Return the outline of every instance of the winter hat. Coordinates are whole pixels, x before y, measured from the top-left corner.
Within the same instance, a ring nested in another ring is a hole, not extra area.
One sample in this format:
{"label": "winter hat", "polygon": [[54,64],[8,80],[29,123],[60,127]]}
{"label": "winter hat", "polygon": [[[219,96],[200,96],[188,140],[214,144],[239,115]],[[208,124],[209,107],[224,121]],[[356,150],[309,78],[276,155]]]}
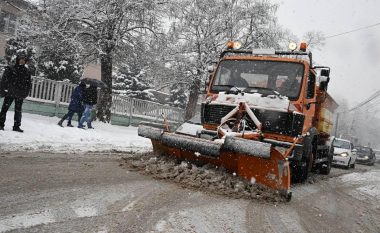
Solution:
{"label": "winter hat", "polygon": [[80,81],[79,86],[83,88],[87,86],[86,85],[84,81]]}
{"label": "winter hat", "polygon": [[24,58],[26,62],[28,61],[28,57],[25,51],[19,51],[21,52],[17,52],[16,57],[16,64],[19,64],[19,60],[23,58],[23,60]]}

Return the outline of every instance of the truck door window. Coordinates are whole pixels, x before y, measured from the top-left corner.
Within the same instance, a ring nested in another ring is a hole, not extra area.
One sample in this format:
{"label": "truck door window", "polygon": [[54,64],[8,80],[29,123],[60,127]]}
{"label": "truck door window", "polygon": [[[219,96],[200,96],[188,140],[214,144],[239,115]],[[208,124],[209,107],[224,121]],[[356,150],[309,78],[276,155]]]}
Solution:
{"label": "truck door window", "polygon": [[310,99],[314,98],[315,90],[315,80],[316,82],[315,76],[314,74],[310,72],[307,83],[307,99]]}

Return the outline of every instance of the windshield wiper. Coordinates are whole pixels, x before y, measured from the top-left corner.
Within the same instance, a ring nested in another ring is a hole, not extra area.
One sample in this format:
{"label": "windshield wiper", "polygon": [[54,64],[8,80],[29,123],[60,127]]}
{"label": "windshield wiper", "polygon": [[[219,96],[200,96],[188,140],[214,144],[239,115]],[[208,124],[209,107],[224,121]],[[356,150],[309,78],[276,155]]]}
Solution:
{"label": "windshield wiper", "polygon": [[227,87],[231,88],[227,91],[225,92],[228,94],[233,94],[244,93],[244,90],[241,88],[239,88],[233,85],[214,85],[215,88],[215,86],[222,87]]}
{"label": "windshield wiper", "polygon": [[257,90],[258,93],[263,94],[263,93],[258,92],[261,90],[269,91],[276,95],[276,96],[281,97],[283,96],[278,92],[270,88],[262,87],[249,87],[245,89],[253,90]]}

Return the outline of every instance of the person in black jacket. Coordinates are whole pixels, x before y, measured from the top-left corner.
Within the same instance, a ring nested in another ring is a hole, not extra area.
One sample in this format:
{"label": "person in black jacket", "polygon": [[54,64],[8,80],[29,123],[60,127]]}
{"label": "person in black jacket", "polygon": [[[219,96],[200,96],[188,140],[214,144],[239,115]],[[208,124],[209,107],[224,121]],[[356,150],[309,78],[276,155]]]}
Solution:
{"label": "person in black jacket", "polygon": [[77,113],[78,117],[78,122],[79,122],[82,116],[84,109],[82,102],[83,102],[84,92],[86,85],[84,82],[80,82],[80,84],[76,87],[75,88],[71,95],[71,100],[69,104],[68,111],[58,123],[59,126],[63,127],[63,122],[67,119],[68,119],[67,126],[70,127],[74,127],[71,123],[72,118],[75,113]]}
{"label": "person in black jacket", "polygon": [[84,128],[84,122],[87,122],[87,126],[89,129],[93,129],[92,124],[91,125],[92,120],[91,113],[94,106],[97,102],[97,87],[94,85],[90,85],[89,87],[85,89],[84,93],[83,102],[85,109],[81,119],[80,120],[78,127],[79,128]]}
{"label": "person in black jacket", "polygon": [[4,130],[5,123],[6,119],[6,114],[13,101],[15,102],[14,119],[13,131],[22,132],[24,131],[20,128],[21,124],[22,112],[22,108],[23,100],[28,96],[31,89],[32,84],[31,79],[31,74],[29,70],[25,65],[28,61],[26,54],[22,53],[16,55],[16,64],[13,66],[8,66],[5,70],[0,83],[0,96],[5,97],[3,103],[0,114],[0,130]]}

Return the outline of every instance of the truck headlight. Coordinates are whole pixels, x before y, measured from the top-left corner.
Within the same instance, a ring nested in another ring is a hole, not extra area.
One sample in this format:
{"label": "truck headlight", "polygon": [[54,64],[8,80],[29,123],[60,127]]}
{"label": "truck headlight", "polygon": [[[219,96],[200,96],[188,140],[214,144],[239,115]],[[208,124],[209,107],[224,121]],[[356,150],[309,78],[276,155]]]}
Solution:
{"label": "truck headlight", "polygon": [[344,152],[340,154],[340,156],[345,157],[349,156],[348,155],[348,153],[346,152]]}

